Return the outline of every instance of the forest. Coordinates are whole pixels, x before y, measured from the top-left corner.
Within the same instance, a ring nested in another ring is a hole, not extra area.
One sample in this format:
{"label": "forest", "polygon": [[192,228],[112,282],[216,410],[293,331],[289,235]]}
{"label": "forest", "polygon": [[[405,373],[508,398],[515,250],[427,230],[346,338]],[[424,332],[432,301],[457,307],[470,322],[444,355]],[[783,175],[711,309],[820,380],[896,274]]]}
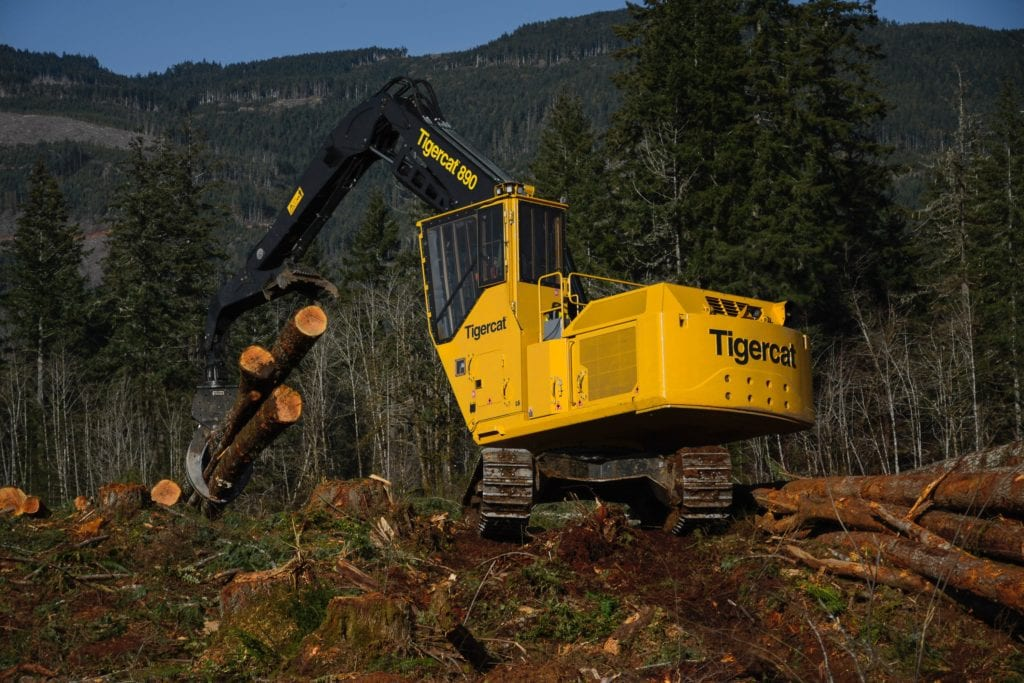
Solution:
{"label": "forest", "polygon": [[[890,474],[1021,438],[1024,421],[1024,292],[1018,269],[1024,234],[1024,31],[993,31],[954,24],[899,26],[877,20],[870,3],[820,0],[795,5],[779,0],[700,2],[681,0],[518,27],[498,40],[466,52],[410,57],[404,49],[376,47],[231,65],[185,62],[159,74],[119,77],[90,57],[31,53],[0,46],[0,112],[12,135],[32,115],[132,133],[125,138],[4,140],[0,177],[2,355],[0,359],[0,479],[53,501],[69,500],[116,480],[182,479],[193,389],[200,378],[199,338],[209,297],[270,225],[313,152],[339,117],[398,73],[429,79],[455,129],[544,196],[570,203],[570,241],[580,270],[644,283],[669,281],[790,303],[790,324],[813,339],[816,425],[804,433],[729,444],[737,475],[750,482],[788,474]],[[457,496],[478,456],[439,367],[426,325],[413,222],[429,212],[375,168],[329,223],[306,264],[338,283],[341,295],[322,303],[332,324],[293,379],[305,402],[303,420],[263,455],[242,504],[284,509],[301,500],[324,478],[383,475],[402,491]],[[280,301],[247,315],[234,327],[231,347],[268,342],[299,301]]]}

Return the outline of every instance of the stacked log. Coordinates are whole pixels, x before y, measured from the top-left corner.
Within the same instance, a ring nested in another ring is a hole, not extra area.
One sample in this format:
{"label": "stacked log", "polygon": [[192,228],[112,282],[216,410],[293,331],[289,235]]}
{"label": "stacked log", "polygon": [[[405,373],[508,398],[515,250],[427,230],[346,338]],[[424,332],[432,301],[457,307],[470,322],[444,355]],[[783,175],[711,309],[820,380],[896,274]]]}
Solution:
{"label": "stacked log", "polygon": [[[1024,613],[1024,466],[1002,466],[982,471],[969,470],[973,464],[990,461],[993,449],[954,460],[945,470],[910,471],[901,475],[815,478],[792,481],[779,489],[757,488],[752,494],[765,513],[757,518],[759,528],[774,535],[803,539],[816,534],[814,540],[847,553],[849,559],[819,558],[793,543],[783,546],[791,557],[815,569],[917,591],[947,586]],[[1024,445],[1014,444],[998,448],[999,455],[1024,452]]]}
{"label": "stacked log", "polygon": [[327,316],[319,306],[311,305],[301,309],[289,319],[270,350],[257,345],[246,348],[239,357],[239,389],[234,404],[208,439],[210,456],[202,473],[211,498],[205,501],[195,494],[189,504],[202,507],[208,516],[216,516],[223,508],[224,502],[235,498],[231,494],[246,483],[248,474],[257,456],[275,440],[278,435],[302,416],[302,397],[283,382],[326,330]]}

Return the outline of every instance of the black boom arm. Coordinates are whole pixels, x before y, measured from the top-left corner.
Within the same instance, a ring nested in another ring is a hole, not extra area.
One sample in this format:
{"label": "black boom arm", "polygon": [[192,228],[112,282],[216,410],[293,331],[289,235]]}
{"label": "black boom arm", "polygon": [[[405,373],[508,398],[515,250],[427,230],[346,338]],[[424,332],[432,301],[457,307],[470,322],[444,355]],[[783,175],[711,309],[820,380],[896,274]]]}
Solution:
{"label": "black boom arm", "polygon": [[375,161],[385,160],[399,182],[440,212],[491,197],[497,184],[512,182],[508,175],[457,135],[441,114],[434,92],[427,82],[398,76],[346,115],[330,134],[313,162],[307,168],[289,204],[280,212],[271,228],[250,253],[242,270],[221,286],[210,302],[202,346],[206,361],[204,386],[215,387],[222,383],[225,332],[240,315],[266,302],[293,291],[314,292],[329,285],[315,273],[303,272],[295,266],[339,203]]}

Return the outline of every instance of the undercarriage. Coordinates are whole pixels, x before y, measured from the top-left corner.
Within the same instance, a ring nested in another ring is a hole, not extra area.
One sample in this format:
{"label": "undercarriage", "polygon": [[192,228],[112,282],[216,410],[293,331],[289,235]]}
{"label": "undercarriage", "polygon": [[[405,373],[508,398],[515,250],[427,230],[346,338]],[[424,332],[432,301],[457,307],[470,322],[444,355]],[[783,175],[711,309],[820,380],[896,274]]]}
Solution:
{"label": "undercarriage", "polygon": [[480,534],[485,537],[516,540],[525,538],[532,508],[535,504],[573,499],[596,499],[628,505],[632,516],[643,526],[663,528],[675,534],[685,533],[690,527],[727,519],[732,499],[731,466],[728,452],[720,446],[681,449],[670,455],[623,453],[542,453],[536,456],[525,449],[485,448],[463,501],[468,513],[478,520]]}

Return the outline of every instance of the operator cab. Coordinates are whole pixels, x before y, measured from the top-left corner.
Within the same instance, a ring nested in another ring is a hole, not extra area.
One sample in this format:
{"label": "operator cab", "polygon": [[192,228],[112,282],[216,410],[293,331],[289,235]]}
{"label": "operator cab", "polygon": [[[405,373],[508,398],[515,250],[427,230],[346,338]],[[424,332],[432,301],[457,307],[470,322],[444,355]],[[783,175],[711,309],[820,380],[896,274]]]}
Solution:
{"label": "operator cab", "polygon": [[534,327],[521,315],[542,301],[550,307],[561,307],[561,282],[568,279],[572,264],[565,237],[566,205],[534,198],[530,187],[516,184],[498,186],[493,198],[419,222],[427,307],[435,342],[440,345],[451,341],[464,326],[474,307],[489,289],[504,285],[502,299],[511,306],[522,327]]}

